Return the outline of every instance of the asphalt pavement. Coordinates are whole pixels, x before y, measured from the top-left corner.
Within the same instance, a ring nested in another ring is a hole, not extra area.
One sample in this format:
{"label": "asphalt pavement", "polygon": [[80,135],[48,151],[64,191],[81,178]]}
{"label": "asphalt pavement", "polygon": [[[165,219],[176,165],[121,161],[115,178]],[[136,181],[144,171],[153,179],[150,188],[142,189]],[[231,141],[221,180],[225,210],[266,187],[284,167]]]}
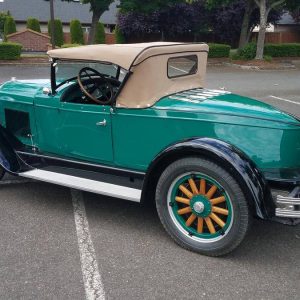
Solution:
{"label": "asphalt pavement", "polygon": [[[0,184],[0,299],[172,299],[300,299],[300,225],[292,227],[275,223],[255,220],[251,230],[245,240],[237,250],[225,257],[213,258],[202,256],[185,250],[176,245],[167,235],[161,225],[154,208],[144,207],[134,203],[87,193],[75,192],[66,188],[38,182],[27,182],[6,176]],[[216,89],[224,88],[233,92],[259,99],[300,116],[300,70],[270,71],[242,70],[224,67],[210,67],[208,71],[207,81],[208,87]],[[16,77],[21,79],[40,78],[48,78],[49,71],[47,67],[28,66],[24,67],[0,66],[0,82]]]}

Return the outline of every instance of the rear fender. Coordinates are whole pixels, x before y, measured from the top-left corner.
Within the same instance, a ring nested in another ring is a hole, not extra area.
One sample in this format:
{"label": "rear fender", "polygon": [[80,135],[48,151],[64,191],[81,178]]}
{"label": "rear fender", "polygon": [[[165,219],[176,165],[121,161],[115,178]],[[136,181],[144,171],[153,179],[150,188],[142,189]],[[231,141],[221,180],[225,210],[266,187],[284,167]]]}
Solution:
{"label": "rear fender", "polygon": [[190,156],[199,156],[208,158],[225,168],[237,181],[241,187],[255,216],[264,219],[268,219],[274,216],[275,212],[275,205],[272,198],[270,189],[263,175],[251,160],[243,152],[231,145],[223,141],[209,138],[196,138],[184,141],[183,141],[170,146],[159,154],[152,162],[149,167],[145,177],[142,196],[142,201],[146,200],[147,191],[151,190],[154,191],[160,175],[169,164],[178,159]]}

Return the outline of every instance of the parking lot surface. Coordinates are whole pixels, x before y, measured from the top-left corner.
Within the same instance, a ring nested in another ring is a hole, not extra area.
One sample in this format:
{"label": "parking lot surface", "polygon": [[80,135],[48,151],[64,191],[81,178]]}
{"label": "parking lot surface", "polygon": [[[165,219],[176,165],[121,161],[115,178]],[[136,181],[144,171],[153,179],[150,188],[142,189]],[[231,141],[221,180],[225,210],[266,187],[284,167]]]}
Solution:
{"label": "parking lot surface", "polygon": [[[205,257],[185,250],[176,245],[166,234],[159,221],[155,208],[141,206],[134,203],[87,193],[83,193],[45,183],[25,181],[7,176],[0,184],[0,299],[177,299],[300,299],[300,226],[290,227],[275,223],[255,220],[251,230],[245,240],[236,251],[224,257],[216,258]],[[300,116],[300,70],[274,71],[251,71],[212,67],[208,69],[207,83],[210,88],[218,89],[223,88],[247,96],[256,98]],[[22,67],[0,66],[0,83],[13,76],[20,79],[39,78],[47,78],[49,73],[46,67]]]}

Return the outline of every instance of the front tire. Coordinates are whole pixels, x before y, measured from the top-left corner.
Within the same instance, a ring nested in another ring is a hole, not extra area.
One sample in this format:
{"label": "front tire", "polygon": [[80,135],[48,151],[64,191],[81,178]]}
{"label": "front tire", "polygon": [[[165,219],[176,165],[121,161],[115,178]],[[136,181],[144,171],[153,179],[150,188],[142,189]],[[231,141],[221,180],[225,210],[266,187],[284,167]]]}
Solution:
{"label": "front tire", "polygon": [[156,191],[156,205],[159,217],[166,230],[175,241],[181,246],[187,249],[209,256],[220,256],[229,253],[239,245],[247,233],[250,219],[248,206],[244,195],[238,183],[224,168],[209,160],[196,157],[191,157],[178,160],[168,166],[161,176],[158,183]]}
{"label": "front tire", "polygon": [[0,166],[0,181],[1,181],[5,174],[5,170]]}

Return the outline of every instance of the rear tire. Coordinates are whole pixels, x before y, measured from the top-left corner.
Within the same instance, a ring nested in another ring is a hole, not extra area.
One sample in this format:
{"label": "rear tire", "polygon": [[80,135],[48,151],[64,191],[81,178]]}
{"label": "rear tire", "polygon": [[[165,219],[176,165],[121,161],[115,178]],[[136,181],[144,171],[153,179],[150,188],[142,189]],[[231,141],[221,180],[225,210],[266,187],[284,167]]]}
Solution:
{"label": "rear tire", "polygon": [[238,183],[224,168],[209,160],[196,157],[191,157],[178,160],[168,166],[162,174],[159,180],[156,191],[156,205],[159,217],[164,227],[171,237],[182,247],[209,256],[219,256],[224,255],[230,252],[238,246],[244,238],[248,230],[250,221],[249,210],[247,202],[243,193]]}

